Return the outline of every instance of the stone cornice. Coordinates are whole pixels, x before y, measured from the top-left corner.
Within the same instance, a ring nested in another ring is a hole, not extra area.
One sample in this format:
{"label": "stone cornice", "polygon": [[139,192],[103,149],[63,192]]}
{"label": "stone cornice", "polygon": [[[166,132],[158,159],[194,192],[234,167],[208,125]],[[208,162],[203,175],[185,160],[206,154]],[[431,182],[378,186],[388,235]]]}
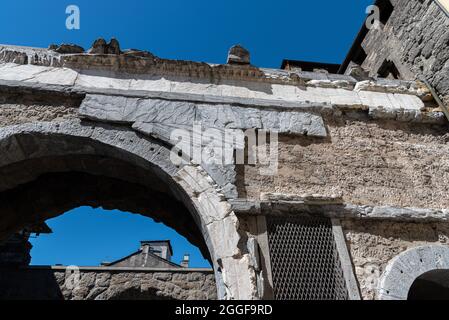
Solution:
{"label": "stone cornice", "polygon": [[261,200],[254,200],[240,199],[230,200],[233,209],[236,214],[245,215],[295,215],[318,216],[341,219],[354,219],[373,220],[403,222],[425,223],[440,222],[449,222],[449,209],[411,208],[405,207],[383,206],[357,205],[344,203],[343,199],[338,196],[331,196],[309,195],[299,196],[275,194],[270,195],[261,197]]}
{"label": "stone cornice", "polygon": [[110,71],[127,74],[145,74],[151,76],[163,75],[168,76],[208,79],[211,83],[221,80],[264,81],[272,83],[276,83],[298,85],[304,85],[303,80],[294,73],[288,72],[269,73],[253,66],[249,65],[210,64],[202,62],[198,62],[179,60],[162,59],[152,55],[144,56],[139,56],[125,53],[117,55],[111,54],[90,54],[86,53],[78,54],[60,54],[51,50],[27,47],[7,46],[0,46],[0,63],[6,63],[27,64],[50,67],[61,67],[79,70],[95,70]]}
{"label": "stone cornice", "polygon": [[0,63],[10,63],[72,69],[79,71],[86,71],[90,70],[105,71],[121,74],[173,77],[202,79],[213,84],[223,80],[246,81],[309,87],[329,88],[360,91],[360,90],[378,92],[408,94],[417,96],[424,100],[432,99],[428,89],[424,84],[414,81],[375,79],[360,81],[349,75],[329,74],[314,72],[290,71],[277,69],[259,68],[249,65],[216,64],[179,60],[161,59],[149,53],[140,56],[139,51],[125,52],[121,54],[91,54],[87,53],[75,54],[63,54],[47,49],[4,45],[0,47]]}

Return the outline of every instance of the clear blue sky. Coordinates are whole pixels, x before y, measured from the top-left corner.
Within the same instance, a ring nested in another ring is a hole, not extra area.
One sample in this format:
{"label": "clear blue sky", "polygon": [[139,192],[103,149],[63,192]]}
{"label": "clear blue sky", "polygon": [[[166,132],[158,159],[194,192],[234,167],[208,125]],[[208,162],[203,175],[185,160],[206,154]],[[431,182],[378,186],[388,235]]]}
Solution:
{"label": "clear blue sky", "polygon": [[[116,37],[124,48],[145,49],[161,57],[166,58],[224,63],[227,51],[233,44],[240,43],[249,49],[253,57],[253,65],[264,67],[279,67],[283,58],[308,60],[337,63],[341,62],[357,33],[365,16],[365,9],[373,0],[325,0],[319,1],[281,0],[139,0],[116,1],[112,0],[23,0],[19,1],[2,1],[0,8],[0,43],[45,47],[52,43],[74,42],[88,49],[94,39],[101,36],[105,38]],[[65,8],[71,4],[78,5],[81,11],[81,29],[77,31],[70,31],[65,28]]]}
{"label": "clear blue sky", "polygon": [[140,240],[171,240],[174,252],[173,262],[180,263],[184,254],[188,252],[191,256],[191,267],[210,267],[209,261],[204,260],[198,249],[190,244],[187,240],[172,229],[160,223],[155,223],[152,219],[139,215],[117,211],[109,211],[87,207],[80,207],[56,218],[48,220],[47,224],[53,229],[53,234],[44,234],[30,240],[33,246],[31,253],[33,265],[52,265],[56,264],[86,266],[95,266],[104,261],[110,262],[123,257],[139,249]]}
{"label": "clear blue sky", "polygon": [[[230,46],[240,43],[251,51],[253,64],[262,67],[279,67],[283,58],[323,62],[341,63],[354,39],[366,15],[365,9],[373,0],[325,0],[321,1],[283,0],[272,1],[264,0],[253,1],[245,0],[129,0],[125,1],[99,0],[23,0],[19,1],[3,1],[0,5],[0,43],[41,47],[47,47],[52,43],[76,43],[87,49],[97,37],[111,38],[115,37],[120,41],[122,48],[133,48],[147,50],[160,57],[165,58],[224,63]],[[175,233],[153,223],[150,219],[116,212],[110,213],[82,208],[73,213],[64,215],[49,222],[55,233],[49,236],[42,236],[33,240],[34,248],[32,252],[33,264],[51,264],[56,263],[86,265],[94,265],[103,260],[118,258],[138,248],[138,240],[169,239],[173,241],[176,263],[184,252],[191,251],[194,267],[207,265],[197,252]],[[66,7],[72,4],[79,6],[81,13],[81,30],[66,30]]]}

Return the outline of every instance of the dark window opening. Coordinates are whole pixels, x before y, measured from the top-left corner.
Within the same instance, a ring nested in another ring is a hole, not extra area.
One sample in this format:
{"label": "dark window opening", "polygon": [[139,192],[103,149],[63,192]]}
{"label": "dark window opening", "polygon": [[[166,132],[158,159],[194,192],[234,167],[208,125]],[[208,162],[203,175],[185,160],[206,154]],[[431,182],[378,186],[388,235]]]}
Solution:
{"label": "dark window opening", "polygon": [[365,60],[366,60],[367,56],[367,55],[364,49],[360,46],[357,50],[352,60],[355,63],[359,65],[362,65]]}
{"label": "dark window opening", "polygon": [[389,60],[385,60],[381,66],[378,71],[378,76],[382,78],[393,79],[401,79],[401,75],[400,75],[399,71],[393,62]]}
{"label": "dark window opening", "polygon": [[393,12],[394,8],[390,0],[377,0],[375,4],[375,5],[379,7],[380,11],[380,22],[384,25],[387,23]]}
{"label": "dark window opening", "polygon": [[338,73],[340,66],[339,64],[326,63],[316,62],[312,62],[296,60],[288,60],[284,59],[281,66],[281,69],[294,71],[299,70],[307,72],[315,72],[318,70],[323,70],[329,73],[333,73],[334,74]]}

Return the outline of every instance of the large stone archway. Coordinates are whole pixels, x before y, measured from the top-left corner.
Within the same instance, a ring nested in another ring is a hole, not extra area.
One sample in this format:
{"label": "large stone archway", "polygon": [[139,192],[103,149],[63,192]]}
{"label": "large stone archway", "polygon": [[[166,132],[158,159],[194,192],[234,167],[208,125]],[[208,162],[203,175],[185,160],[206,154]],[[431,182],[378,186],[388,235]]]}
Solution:
{"label": "large stone archway", "polygon": [[28,224],[60,214],[72,207],[84,204],[125,210],[150,215],[155,212],[155,218],[171,226],[205,251],[206,246],[214,266],[219,297],[229,299],[256,299],[255,276],[244,238],[239,231],[239,221],[212,178],[201,167],[187,162],[175,167],[170,160],[170,151],[168,147],[154,139],[142,136],[130,129],[118,125],[84,122],[76,119],[58,123],[41,122],[5,127],[0,130],[0,196],[2,209],[0,219],[0,239]]}

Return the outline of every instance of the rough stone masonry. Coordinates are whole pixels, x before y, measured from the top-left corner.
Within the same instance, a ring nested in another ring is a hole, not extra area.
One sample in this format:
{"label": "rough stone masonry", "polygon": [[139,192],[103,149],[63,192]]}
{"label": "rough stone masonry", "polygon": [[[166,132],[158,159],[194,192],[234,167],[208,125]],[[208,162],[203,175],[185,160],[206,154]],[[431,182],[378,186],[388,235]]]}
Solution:
{"label": "rough stone masonry", "polygon": [[[230,49],[228,63],[220,65],[162,59],[148,52],[121,49],[117,41],[97,40],[89,51],[74,45],[52,46],[48,49],[0,46],[0,239],[5,239],[29,225],[37,224],[81,205],[123,210],[152,217],[173,228],[200,248],[214,267],[216,297],[209,287],[213,283],[209,275],[199,274],[191,287],[186,285],[167,295],[173,298],[263,299],[277,297],[279,271],[275,263],[271,231],[266,226],[271,217],[318,217],[332,221],[333,241],[344,280],[347,297],[351,299],[405,299],[414,280],[427,272],[449,269],[448,241],[449,237],[449,196],[446,191],[449,180],[448,120],[445,116],[447,105],[445,80],[448,49],[440,46],[447,32],[419,36],[420,54],[414,54],[416,48],[402,38],[415,39],[415,32],[427,32],[417,24],[408,28],[405,20],[421,10],[433,12],[440,23],[447,25],[448,17],[433,1],[394,1],[394,11],[382,32],[388,35],[387,40],[370,32],[363,45],[395,43],[387,47],[401,74],[400,78],[379,76],[377,68],[389,57],[376,59],[373,51],[359,67],[353,61],[344,74],[334,74],[321,70],[316,71],[265,69],[251,65],[249,52],[239,45]],[[210,160],[199,164],[186,159],[175,165],[171,160],[172,130],[182,129],[190,134],[195,123],[201,123],[203,129],[272,131],[277,133],[277,175],[263,175],[261,164],[222,164]],[[86,282],[91,284],[80,293],[62,291],[64,298],[111,298],[114,292],[131,288],[125,296],[150,298],[170,287],[176,275],[171,275],[161,289],[155,278],[129,271],[117,276],[118,285],[111,289],[111,283],[98,287],[97,282],[111,276],[101,270],[86,274]],[[50,276],[61,282],[61,270]],[[392,68],[388,75],[397,75]]]}
{"label": "rough stone masonry", "polygon": [[28,299],[51,300],[150,300],[199,300],[216,299],[216,290],[214,276],[212,271],[201,269],[191,270],[167,269],[163,270],[140,268],[114,268],[100,267],[82,268],[75,270],[64,267],[35,267],[31,268],[3,270],[0,276],[1,287],[0,292],[1,299]]}

